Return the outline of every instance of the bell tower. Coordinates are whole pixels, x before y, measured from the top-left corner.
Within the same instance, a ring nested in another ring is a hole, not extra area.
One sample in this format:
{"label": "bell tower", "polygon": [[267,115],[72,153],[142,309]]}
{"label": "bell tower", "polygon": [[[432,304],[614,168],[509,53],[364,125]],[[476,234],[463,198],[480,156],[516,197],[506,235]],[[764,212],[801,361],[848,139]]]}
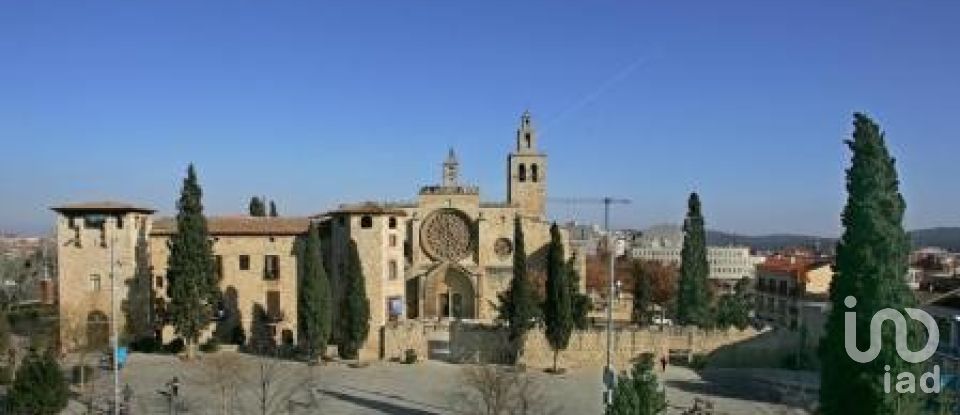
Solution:
{"label": "bell tower", "polygon": [[456,187],[459,183],[459,165],[453,148],[450,148],[447,158],[443,164],[443,170],[442,185],[445,187]]}
{"label": "bell tower", "polygon": [[545,210],[547,167],[546,155],[537,152],[537,135],[529,111],[524,111],[516,135],[516,150],[508,156],[508,202],[519,207],[521,213],[540,217],[545,216]]}

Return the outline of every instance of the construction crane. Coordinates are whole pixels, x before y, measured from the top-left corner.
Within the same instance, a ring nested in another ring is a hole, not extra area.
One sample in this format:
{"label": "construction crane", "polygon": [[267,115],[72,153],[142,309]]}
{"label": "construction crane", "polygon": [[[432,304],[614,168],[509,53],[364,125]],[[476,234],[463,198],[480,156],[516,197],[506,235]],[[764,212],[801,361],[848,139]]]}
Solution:
{"label": "construction crane", "polygon": [[613,389],[616,384],[616,371],[612,364],[612,320],[613,300],[615,296],[615,283],[613,245],[614,243],[610,226],[610,215],[611,205],[618,204],[630,204],[631,200],[611,197],[587,198],[578,197],[574,198],[549,198],[547,203],[585,205],[604,205],[604,229],[606,233],[606,246],[609,253],[609,291],[607,301],[607,323],[606,332],[607,336],[606,349],[606,364],[603,375],[604,394],[603,396],[604,404],[609,407],[612,403]]}

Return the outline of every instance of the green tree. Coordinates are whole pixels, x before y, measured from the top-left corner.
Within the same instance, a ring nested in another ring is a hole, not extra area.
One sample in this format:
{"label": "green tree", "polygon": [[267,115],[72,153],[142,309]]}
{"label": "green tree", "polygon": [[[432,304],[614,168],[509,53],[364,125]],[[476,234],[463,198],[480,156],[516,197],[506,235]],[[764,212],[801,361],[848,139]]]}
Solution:
{"label": "green tree", "polygon": [[269,216],[272,217],[277,217],[278,213],[277,208],[275,203],[272,199],[269,203]]}
{"label": "green tree", "polygon": [[266,216],[266,208],[264,200],[261,197],[253,196],[250,201],[248,206],[250,216],[261,217]]}
{"label": "green tree", "polygon": [[[915,305],[915,300],[903,278],[907,271],[909,241],[902,224],[905,203],[900,193],[895,163],[888,151],[880,127],[864,114],[855,113],[852,139],[845,141],[852,152],[851,165],[846,171],[847,202],[842,214],[843,234],[837,246],[835,272],[830,289],[831,310],[827,319],[825,335],[819,347],[822,363],[820,396],[821,410],[823,414],[879,414],[916,413],[916,394],[885,393],[881,380],[888,364],[892,374],[911,372],[918,378],[918,367],[902,360],[896,353],[894,330],[891,324],[884,325],[880,341],[880,354],[872,362],[860,364],[852,360],[845,351],[845,332],[855,328],[846,326],[844,319],[847,312],[855,312],[858,350],[865,350],[876,341],[870,338],[870,320],[880,309],[891,308],[905,314],[904,309]],[[911,350],[917,350],[918,333],[913,326],[908,336]]]}
{"label": "green tree", "polygon": [[322,354],[325,349],[331,333],[332,318],[331,297],[329,281],[322,262],[319,232],[316,224],[311,224],[302,252],[302,272],[298,294],[298,313],[301,342],[305,347],[310,359],[317,359],[318,353]]}
{"label": "green tree", "polygon": [[530,278],[526,262],[527,258],[522,225],[522,220],[519,215],[515,218],[514,231],[513,274],[509,288],[497,296],[500,303],[498,310],[498,320],[508,323],[509,336],[512,346],[513,360],[518,359],[522,352],[522,347],[525,335],[535,325],[536,319],[539,315],[539,309],[536,291]]}
{"label": "green tree", "polygon": [[576,264],[576,258],[572,257],[566,262],[566,270],[570,287],[571,298],[572,316],[575,328],[582,330],[588,328],[588,314],[591,307],[591,302],[589,297],[585,294],[580,292],[580,274],[577,269]]}
{"label": "green tree", "polygon": [[653,278],[646,272],[643,261],[633,261],[631,271],[634,283],[633,292],[633,303],[632,318],[634,322],[642,326],[648,325],[651,321],[651,312],[653,289],[651,278]]}
{"label": "green tree", "polygon": [[200,333],[210,323],[219,295],[217,277],[215,271],[209,235],[201,201],[202,192],[192,163],[188,168],[177,206],[177,233],[171,237],[168,243],[169,253],[167,272],[168,285],[167,293],[170,300],[168,304],[169,317],[177,334],[183,338],[188,357],[194,356]]}
{"label": "green tree", "polygon": [[548,248],[547,263],[546,296],[543,309],[544,322],[546,327],[545,334],[554,351],[553,368],[555,374],[558,369],[558,356],[560,351],[567,348],[574,323],[572,313],[571,288],[567,278],[567,267],[564,260],[564,250],[559,228],[554,222],[550,229],[551,240]]}
{"label": "green tree", "polygon": [[750,279],[745,276],[735,284],[734,293],[722,295],[718,300],[715,312],[714,311],[716,327],[721,328],[728,328],[732,326],[742,330],[750,324],[749,317],[753,302],[749,289]]}
{"label": "green tree", "polygon": [[662,413],[667,407],[665,395],[659,387],[658,381],[653,369],[653,359],[652,354],[646,353],[634,364],[630,373],[623,372],[617,380],[617,384],[613,392],[613,401],[607,410],[607,415],[653,415]]}
{"label": "green tree", "polygon": [[359,350],[369,334],[369,325],[370,307],[365,288],[365,281],[359,256],[355,242],[351,240],[349,248],[350,256],[346,273],[344,277],[344,294],[341,305],[340,321],[339,352],[343,358],[351,359],[359,358]]}
{"label": "green tree", "polygon": [[[10,337],[11,329],[6,311],[0,309],[0,353],[6,354],[10,347]],[[9,365],[12,366],[14,362],[9,362]]]}
{"label": "green tree", "polygon": [[58,414],[66,407],[69,396],[69,390],[60,367],[52,353],[45,353],[41,356],[32,351],[24,357],[16,373],[16,378],[8,394],[7,403],[10,415],[53,415]]}
{"label": "green tree", "polygon": [[677,295],[677,318],[683,324],[695,325],[701,327],[709,325],[710,317],[709,313],[710,295],[708,280],[709,267],[707,257],[705,231],[699,196],[695,193],[691,193],[688,203],[688,212],[683,227],[684,238],[681,254],[681,264]]}

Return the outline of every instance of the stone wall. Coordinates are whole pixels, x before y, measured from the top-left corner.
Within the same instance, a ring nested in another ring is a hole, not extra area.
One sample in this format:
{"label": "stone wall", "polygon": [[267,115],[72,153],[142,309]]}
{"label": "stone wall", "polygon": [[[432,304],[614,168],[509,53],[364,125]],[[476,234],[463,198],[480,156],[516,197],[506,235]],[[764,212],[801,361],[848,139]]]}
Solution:
{"label": "stone wall", "polygon": [[[738,330],[702,330],[691,328],[639,329],[628,328],[614,330],[612,338],[612,362],[616,368],[625,369],[642,353],[652,353],[658,357],[672,350],[687,350],[695,354],[707,354],[722,346],[745,341],[759,335],[754,329]],[[606,331],[600,329],[594,330],[576,331],[572,334],[567,349],[561,352],[558,357],[559,366],[571,368],[582,367],[602,367],[606,361]],[[553,352],[542,330],[530,332],[526,339],[522,358],[520,362],[530,367],[551,367],[553,363]]]}
{"label": "stone wall", "polygon": [[[509,363],[510,351],[506,329],[495,325],[465,322],[451,322],[447,333],[447,325],[443,323],[422,323],[415,320],[397,323],[392,323],[382,328],[383,344],[382,358],[389,360],[401,359],[408,348],[415,350],[421,359],[429,355],[435,348],[447,346],[450,354],[443,356],[446,360],[456,363]],[[613,364],[623,370],[642,353],[653,353],[658,356],[673,350],[689,351],[695,354],[706,354],[724,346],[746,342],[757,337],[760,333],[752,329],[741,330],[701,330],[692,328],[640,329],[629,328],[615,330],[613,334]],[[568,348],[560,353],[558,360],[561,366],[570,368],[585,367],[601,367],[605,364],[606,331],[600,329],[596,330],[575,331],[571,336]],[[520,362],[530,367],[542,368],[551,367],[553,363],[553,352],[541,329],[528,333]]]}

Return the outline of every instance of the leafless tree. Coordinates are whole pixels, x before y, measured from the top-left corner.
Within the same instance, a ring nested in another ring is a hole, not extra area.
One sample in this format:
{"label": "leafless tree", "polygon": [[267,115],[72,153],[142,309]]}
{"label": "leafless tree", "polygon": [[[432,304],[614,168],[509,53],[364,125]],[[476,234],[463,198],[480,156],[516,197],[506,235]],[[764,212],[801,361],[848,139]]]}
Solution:
{"label": "leafless tree", "polygon": [[242,361],[242,356],[231,352],[221,352],[208,355],[202,359],[201,364],[204,376],[204,382],[215,387],[219,395],[219,414],[226,415],[236,413],[237,392],[241,384],[241,380],[238,376],[239,373],[243,373],[246,369]]}
{"label": "leafless tree", "polygon": [[453,396],[455,406],[460,413],[471,415],[519,415],[552,414],[558,412],[551,408],[544,396],[542,388],[531,376],[512,367],[488,365],[480,365],[463,368],[461,376],[461,388]]}

